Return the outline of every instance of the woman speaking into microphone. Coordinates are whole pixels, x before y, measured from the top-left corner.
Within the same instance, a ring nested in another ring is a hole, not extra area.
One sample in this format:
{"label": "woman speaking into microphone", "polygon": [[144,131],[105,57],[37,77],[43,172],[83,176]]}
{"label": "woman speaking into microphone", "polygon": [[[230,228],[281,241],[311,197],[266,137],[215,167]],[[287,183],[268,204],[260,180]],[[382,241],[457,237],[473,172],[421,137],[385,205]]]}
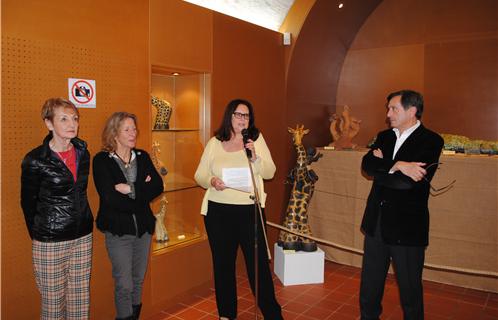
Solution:
{"label": "woman speaking into microphone", "polygon": [[[220,319],[236,319],[237,313],[236,261],[238,247],[241,247],[245,260],[247,272],[253,295],[255,291],[254,220],[255,205],[250,193],[228,187],[223,180],[223,173],[248,168],[248,156],[252,163],[254,178],[262,209],[264,208],[266,196],[263,185],[263,179],[271,179],[274,175],[276,168],[263,136],[255,126],[253,107],[249,101],[238,99],[228,102],[221,124],[206,146],[195,174],[195,181],[206,190],[201,209],[211,249],[213,264],[217,306]],[[258,305],[265,319],[277,320],[282,319],[281,308],[276,300],[272,279],[261,221],[258,221]]]}

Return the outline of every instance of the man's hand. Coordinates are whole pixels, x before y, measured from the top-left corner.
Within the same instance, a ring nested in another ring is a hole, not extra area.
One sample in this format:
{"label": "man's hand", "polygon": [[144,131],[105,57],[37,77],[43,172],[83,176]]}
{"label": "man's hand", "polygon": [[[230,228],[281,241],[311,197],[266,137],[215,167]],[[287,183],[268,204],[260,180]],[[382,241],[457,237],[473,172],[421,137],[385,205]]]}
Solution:
{"label": "man's hand", "polygon": [[378,148],[378,149],[373,150],[373,154],[375,157],[383,159],[383,154],[381,150],[381,149]]}
{"label": "man's hand", "polygon": [[405,175],[409,177],[416,182],[417,182],[423,179],[423,178],[427,173],[425,169],[422,167],[426,165],[426,164],[422,162],[413,162],[397,161],[391,169],[392,172],[399,171],[400,171]]}
{"label": "man's hand", "polygon": [[115,190],[125,195],[130,193],[131,192],[131,188],[130,185],[124,183],[120,183],[115,185]]}

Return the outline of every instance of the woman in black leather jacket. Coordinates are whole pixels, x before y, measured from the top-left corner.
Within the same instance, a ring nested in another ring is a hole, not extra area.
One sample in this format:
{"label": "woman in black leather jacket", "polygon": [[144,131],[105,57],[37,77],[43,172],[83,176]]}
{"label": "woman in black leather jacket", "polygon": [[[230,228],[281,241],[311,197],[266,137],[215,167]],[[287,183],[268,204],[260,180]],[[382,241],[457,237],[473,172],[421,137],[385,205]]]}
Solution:
{"label": "woman in black leather jacket", "polygon": [[36,282],[42,298],[41,319],[89,319],[89,288],[91,268],[93,216],[87,200],[87,188],[90,156],[84,141],[77,138],[79,123],[79,112],[71,102],[61,98],[51,98],[43,104],[41,116],[50,132],[44,140],[42,145],[29,152],[25,157],[22,163],[21,190],[21,204],[29,234],[32,240],[32,256]]}
{"label": "woman in black leather jacket", "polygon": [[138,133],[136,115],[125,112],[115,112],[107,121],[102,136],[103,150],[94,157],[93,164],[93,177],[100,200],[97,218],[97,226],[100,231],[104,232],[106,248],[112,265],[112,273],[115,283],[114,294],[117,319],[138,320],[141,308],[141,295],[143,280],[146,272],[151,240],[155,225],[155,218],[152,213],[149,203],[163,192],[163,182],[146,151],[135,148]]}

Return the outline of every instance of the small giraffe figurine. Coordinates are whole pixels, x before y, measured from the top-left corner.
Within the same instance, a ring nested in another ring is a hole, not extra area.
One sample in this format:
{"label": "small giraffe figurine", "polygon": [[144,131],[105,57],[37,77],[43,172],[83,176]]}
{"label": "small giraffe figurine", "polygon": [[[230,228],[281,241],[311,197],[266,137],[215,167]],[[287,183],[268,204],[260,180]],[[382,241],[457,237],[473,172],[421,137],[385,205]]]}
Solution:
{"label": "small giraffe figurine", "polygon": [[168,172],[161,160],[158,158],[160,151],[160,146],[159,142],[155,141],[154,141],[152,145],[151,159],[156,169],[162,176],[166,176]]}
{"label": "small giraffe figurine", "polygon": [[164,223],[165,213],[166,215],[166,210],[168,202],[165,195],[163,195],[160,201],[160,207],[159,211],[155,215],[156,219],[155,230],[155,240],[158,242],[165,242],[169,240],[168,233]]}
{"label": "small giraffe figurine", "polygon": [[[314,190],[314,183],[318,180],[318,176],[308,167],[311,163],[317,161],[322,155],[313,148],[309,148],[307,153],[302,143],[303,136],[309,133],[309,129],[304,129],[303,125],[297,125],[296,129],[288,128],[289,133],[293,135],[293,141],[297,154],[296,166],[292,169],[288,177],[288,182],[293,184],[291,195],[289,200],[285,219],[283,225],[289,229],[307,235],[312,235],[308,220],[307,209]],[[278,244],[286,250],[292,250],[310,252],[317,250],[317,244],[313,241],[287,232],[281,231],[279,235]]]}
{"label": "small giraffe figurine", "polygon": [[[159,211],[155,215],[156,219],[155,228],[155,240],[158,242],[165,242],[169,240],[168,233],[164,221],[165,216],[168,202],[165,194],[162,195],[160,202],[160,207]],[[159,158],[160,148],[159,142],[154,141],[152,145],[151,159],[155,167],[159,172],[163,178],[163,186],[165,189],[165,183],[164,178],[168,172]]]}
{"label": "small giraffe figurine", "polygon": [[172,111],[172,107],[170,105],[166,100],[162,100],[157,97],[153,96],[151,98],[151,102],[152,104],[157,110],[154,127],[153,129],[160,130],[169,129],[169,122],[171,115]]}

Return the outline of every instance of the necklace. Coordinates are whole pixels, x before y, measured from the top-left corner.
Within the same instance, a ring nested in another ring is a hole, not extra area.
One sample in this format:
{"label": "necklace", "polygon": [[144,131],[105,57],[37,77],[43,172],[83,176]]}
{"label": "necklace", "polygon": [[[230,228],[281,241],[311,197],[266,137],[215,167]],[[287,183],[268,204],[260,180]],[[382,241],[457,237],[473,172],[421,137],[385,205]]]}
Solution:
{"label": "necklace", "polygon": [[73,155],[72,144],[69,144],[68,148],[66,151],[62,151],[60,152],[55,149],[55,145],[53,144],[49,144],[50,149],[56,153],[58,157],[62,160],[64,164],[66,164],[72,159]]}
{"label": "necklace", "polygon": [[113,153],[116,155],[123,164],[126,169],[129,168],[131,160],[131,151],[130,154],[128,163],[127,161],[126,161],[122,158],[121,157],[117,152]]}
{"label": "necklace", "polygon": [[63,162],[65,164],[66,164],[72,159],[73,153],[71,148],[70,150],[63,152],[54,151],[56,152],[56,153]]}

